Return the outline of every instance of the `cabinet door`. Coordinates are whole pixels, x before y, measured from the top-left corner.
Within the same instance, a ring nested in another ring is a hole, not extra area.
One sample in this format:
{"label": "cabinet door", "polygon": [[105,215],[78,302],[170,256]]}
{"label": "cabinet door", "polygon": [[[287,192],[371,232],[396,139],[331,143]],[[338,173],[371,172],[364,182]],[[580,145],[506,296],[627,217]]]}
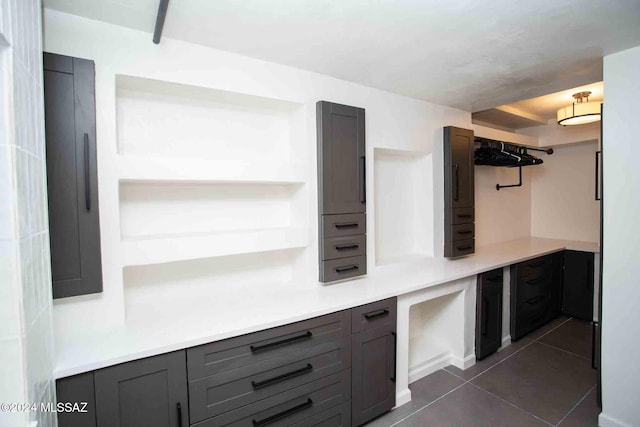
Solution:
{"label": "cabinet door", "polygon": [[563,287],[562,310],[565,314],[588,321],[593,321],[594,274],[594,257],[593,253],[576,251],[565,251],[564,256],[564,282]]}
{"label": "cabinet door", "polygon": [[[56,380],[56,399],[58,404],[69,403],[73,404],[78,403],[83,412],[57,412],[58,427],[96,427],[96,412],[94,392],[94,372],[90,372]],[[87,406],[83,407],[84,403]]]}
{"label": "cabinet door", "polygon": [[94,372],[97,415],[97,427],[177,427],[188,426],[188,407],[185,351],[182,350],[101,369]]}
{"label": "cabinet door", "polygon": [[44,53],[44,66],[45,129],[46,135],[47,179],[53,296],[55,298],[102,292],[102,283],[98,203],[97,168],[95,128],[94,62],[86,60]]}
{"label": "cabinet door", "polygon": [[396,346],[395,325],[393,329],[389,328],[381,328],[369,329],[352,335],[352,422],[353,426],[359,426],[388,411],[395,405]]}
{"label": "cabinet door", "polygon": [[366,211],[365,156],[365,109],[320,101],[317,105],[318,158],[319,208],[320,214],[337,214],[360,213]]}
{"label": "cabinet door", "polygon": [[[463,129],[455,127],[444,127],[444,134],[445,185],[445,209],[466,208],[474,207],[474,135],[472,130]],[[451,212],[447,212],[450,216]]]}
{"label": "cabinet door", "polygon": [[495,352],[500,348],[502,340],[502,321],[503,299],[503,279],[502,268],[484,273],[478,276],[478,282],[476,312],[476,355],[477,359],[481,359]]}

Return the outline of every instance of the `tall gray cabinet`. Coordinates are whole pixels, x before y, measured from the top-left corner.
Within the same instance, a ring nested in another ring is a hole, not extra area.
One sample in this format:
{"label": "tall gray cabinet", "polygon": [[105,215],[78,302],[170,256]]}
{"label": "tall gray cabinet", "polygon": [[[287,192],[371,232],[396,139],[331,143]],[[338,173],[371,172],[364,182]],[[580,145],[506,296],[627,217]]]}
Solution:
{"label": "tall gray cabinet", "polygon": [[472,130],[464,129],[450,126],[444,128],[444,202],[445,208],[444,257],[457,257],[473,253],[475,249],[475,230],[474,221],[475,217],[474,200],[474,134]]}
{"label": "tall gray cabinet", "polygon": [[43,58],[44,68],[45,123],[46,141],[47,180],[53,297],[57,298],[101,292],[102,284],[97,172],[95,97],[95,73],[93,61],[46,53]]}
{"label": "tall gray cabinet", "polygon": [[319,278],[321,282],[328,282],[366,274],[366,202],[365,109],[322,101],[316,103],[317,121],[319,233],[320,238],[319,259]]}

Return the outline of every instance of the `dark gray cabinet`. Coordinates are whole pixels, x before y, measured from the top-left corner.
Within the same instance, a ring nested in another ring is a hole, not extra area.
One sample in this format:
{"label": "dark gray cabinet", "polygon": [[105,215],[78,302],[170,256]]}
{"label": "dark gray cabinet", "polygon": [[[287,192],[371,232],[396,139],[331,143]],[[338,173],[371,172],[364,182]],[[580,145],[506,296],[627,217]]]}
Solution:
{"label": "dark gray cabinet", "polygon": [[366,221],[365,217],[366,205],[365,109],[322,101],[316,103],[317,123],[318,195],[320,248],[319,249],[319,281],[327,282],[349,278],[366,274]]}
{"label": "dark gray cabinet", "polygon": [[593,321],[594,289],[594,254],[589,252],[584,252],[568,250],[564,252],[564,277],[562,301],[562,312],[573,317],[589,321]]}
{"label": "dark gray cabinet", "polygon": [[474,226],[474,131],[450,126],[444,128],[444,168],[445,218],[444,257],[457,257],[475,252]]}
{"label": "dark gray cabinet", "polygon": [[503,290],[503,270],[500,268],[478,275],[476,306],[476,331],[475,350],[477,359],[482,359],[495,352],[500,348],[502,341]]}
{"label": "dark gray cabinet", "polygon": [[102,283],[97,173],[95,118],[95,74],[93,61],[44,53],[44,80],[47,180],[53,297],[57,298],[101,292]]}
{"label": "dark gray cabinet", "polygon": [[397,315],[395,298],[392,298],[352,309],[352,381],[353,385],[352,402],[352,424],[357,427],[392,409],[395,404],[396,344],[396,321]]}
{"label": "dark gray cabinet", "polygon": [[[57,403],[62,404],[70,403],[74,404],[78,403],[81,411],[67,412],[58,412],[58,427],[96,427],[96,411],[94,389],[94,372],[89,372],[61,379],[56,382],[56,391]],[[83,406],[85,402],[87,406]]]}
{"label": "dark gray cabinet", "polygon": [[177,427],[188,426],[188,404],[185,351],[181,350],[97,370],[94,374],[97,427],[117,426],[122,427]]}

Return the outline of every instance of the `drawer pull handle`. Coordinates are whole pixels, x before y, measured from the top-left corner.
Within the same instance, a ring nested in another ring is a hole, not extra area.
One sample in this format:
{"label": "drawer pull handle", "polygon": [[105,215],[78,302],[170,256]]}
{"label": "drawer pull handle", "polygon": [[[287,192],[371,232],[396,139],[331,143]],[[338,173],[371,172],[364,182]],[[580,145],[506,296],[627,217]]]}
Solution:
{"label": "drawer pull handle", "polygon": [[545,298],[544,296],[538,296],[536,297],[531,298],[525,302],[528,304],[533,305],[537,303]]}
{"label": "drawer pull handle", "polygon": [[307,364],[305,367],[294,370],[262,381],[251,381],[252,388],[255,390],[278,383],[283,381],[309,372],[313,370],[313,366],[311,364]]}
{"label": "drawer pull handle", "polygon": [[340,251],[353,249],[357,249],[359,248],[359,244],[349,244],[347,245],[338,245],[334,246],[336,250]]}
{"label": "drawer pull handle", "polygon": [[472,231],[470,230],[466,230],[462,231],[458,231],[457,234],[463,235],[467,235],[472,233]]}
{"label": "drawer pull handle", "polygon": [[470,218],[473,216],[470,214],[457,214],[455,215],[459,218]]}
{"label": "drawer pull handle", "polygon": [[306,409],[312,406],[313,402],[311,398],[306,398],[308,399],[304,402],[295,406],[261,420],[252,420],[253,426],[263,426],[277,421],[285,418],[296,413]]}
{"label": "drawer pull handle", "polygon": [[464,247],[457,246],[456,248],[459,250],[465,250],[472,249],[472,246],[462,246]]}
{"label": "drawer pull handle", "polygon": [[385,316],[389,314],[389,310],[387,309],[382,309],[380,310],[379,310],[364,314],[364,317],[368,320],[370,320],[378,317]]}
{"label": "drawer pull handle", "polygon": [[390,378],[391,381],[395,383],[396,382],[397,370],[397,360],[396,362],[397,354],[397,337],[396,332],[392,331],[391,330],[391,335],[393,339],[393,355],[391,360],[393,363],[393,368],[391,371],[392,375]]}
{"label": "drawer pull handle", "polygon": [[527,284],[533,285],[537,285],[544,282],[544,280],[542,279],[534,279],[526,281]]}
{"label": "drawer pull handle", "polygon": [[180,402],[177,402],[177,407],[178,423],[178,427],[182,427],[183,425],[183,423],[182,418],[183,420],[182,411],[182,407]]}
{"label": "drawer pull handle", "polygon": [[334,224],[335,228],[340,229],[357,228],[359,225],[359,223],[355,222],[351,222],[349,223],[336,223]]}
{"label": "drawer pull handle", "polygon": [[251,345],[250,348],[253,353],[258,352],[266,350],[288,344],[294,342],[302,340],[310,339],[313,335],[311,331],[306,331],[305,333],[277,341],[261,345],[256,345],[258,346]]}
{"label": "drawer pull handle", "polygon": [[350,265],[341,267],[336,267],[335,270],[338,273],[343,273],[348,272],[354,270],[358,270],[360,265],[354,264]]}

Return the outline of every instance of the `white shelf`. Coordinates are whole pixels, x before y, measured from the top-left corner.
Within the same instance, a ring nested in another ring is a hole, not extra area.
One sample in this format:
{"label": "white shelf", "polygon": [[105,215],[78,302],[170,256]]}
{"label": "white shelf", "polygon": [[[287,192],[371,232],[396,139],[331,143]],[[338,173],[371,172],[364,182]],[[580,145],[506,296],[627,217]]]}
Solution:
{"label": "white shelf", "polygon": [[262,162],[254,164],[236,160],[220,160],[189,158],[174,158],[131,156],[120,155],[118,159],[118,176],[120,181],[163,182],[211,182],[283,184],[301,184],[305,182],[305,172],[301,164]]}
{"label": "white shelf", "polygon": [[122,241],[123,255],[123,266],[129,266],[156,264],[170,262],[250,253],[307,247],[309,241],[308,230],[304,228],[288,228],[251,230],[171,237],[130,239]]}

